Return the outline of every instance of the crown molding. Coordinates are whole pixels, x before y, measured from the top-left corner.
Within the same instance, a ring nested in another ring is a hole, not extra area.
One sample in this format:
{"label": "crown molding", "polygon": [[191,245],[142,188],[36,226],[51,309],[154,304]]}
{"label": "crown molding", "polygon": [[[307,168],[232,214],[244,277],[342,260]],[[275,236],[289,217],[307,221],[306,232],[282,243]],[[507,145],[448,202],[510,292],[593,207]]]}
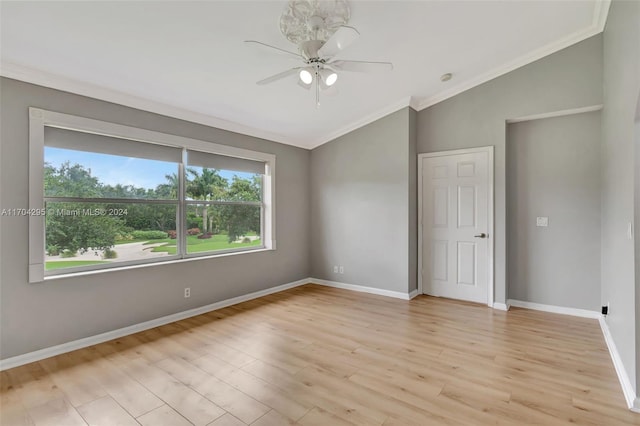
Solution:
{"label": "crown molding", "polygon": [[3,61],[0,65],[0,76],[71,93],[117,104],[195,123],[209,126],[228,131],[268,140],[305,148],[305,144],[296,139],[241,124],[179,107],[125,93],[104,87],[27,67],[17,64]]}
{"label": "crown molding", "polygon": [[269,132],[197,112],[128,94],[104,87],[8,62],[1,62],[0,67],[0,76],[96,99],[191,122],[263,139],[311,150],[316,147],[328,142],[406,107],[411,106],[415,109],[417,104],[411,97],[407,97],[372,113],[333,132],[328,133],[313,141],[303,140]]}
{"label": "crown molding", "polygon": [[409,106],[413,109],[417,111],[418,111],[420,104],[418,99],[414,97],[411,97],[409,102]]}
{"label": "crown molding", "polygon": [[507,124],[510,124],[528,121],[543,119],[560,117],[591,112],[599,111],[603,109],[603,104],[598,104],[596,105],[576,108],[556,111],[526,116],[519,117],[505,120]]}
{"label": "crown molding", "polygon": [[156,101],[131,95],[104,87],[8,62],[0,62],[0,76],[14,79],[50,88],[64,91],[191,122],[267,140],[312,150],[317,147],[406,107],[410,107],[419,111],[443,101],[507,73],[572,45],[603,31],[606,22],[611,0],[596,0],[594,6],[593,19],[590,27],[549,44],[479,76],[430,97],[418,98],[409,96],[354,121],[332,132],[328,132],[314,140],[308,140],[279,134]]}
{"label": "crown molding", "polygon": [[593,17],[592,26],[596,28],[597,32],[600,32],[604,31],[611,3],[612,0],[596,0],[594,7],[594,13]]}
{"label": "crown molding", "polygon": [[420,111],[457,95],[507,73],[557,52],[561,50],[586,39],[602,32],[605,26],[611,0],[595,0],[594,13],[592,23],[589,27],[584,30],[576,32],[524,55],[499,67],[493,69],[475,78],[468,80],[445,91],[429,97],[418,100],[416,110]]}
{"label": "crown molding", "polygon": [[402,109],[411,106],[413,107],[411,97],[406,97],[385,107],[380,109],[344,126],[317,139],[307,146],[308,149],[313,149],[328,142],[332,141],[342,136],[367,125]]}

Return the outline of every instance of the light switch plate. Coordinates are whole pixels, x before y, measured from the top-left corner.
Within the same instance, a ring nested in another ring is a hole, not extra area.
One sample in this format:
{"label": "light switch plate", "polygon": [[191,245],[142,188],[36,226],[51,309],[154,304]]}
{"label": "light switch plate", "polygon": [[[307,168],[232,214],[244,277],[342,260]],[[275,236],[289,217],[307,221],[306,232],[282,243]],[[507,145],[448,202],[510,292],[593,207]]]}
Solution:
{"label": "light switch plate", "polygon": [[536,226],[539,227],[548,227],[548,217],[537,217],[536,220]]}

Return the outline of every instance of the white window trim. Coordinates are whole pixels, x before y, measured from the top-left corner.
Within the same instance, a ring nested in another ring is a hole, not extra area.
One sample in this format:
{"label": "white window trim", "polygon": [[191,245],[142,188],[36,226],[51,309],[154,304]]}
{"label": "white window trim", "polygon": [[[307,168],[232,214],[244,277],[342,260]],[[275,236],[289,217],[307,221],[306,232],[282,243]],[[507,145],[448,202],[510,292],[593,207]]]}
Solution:
{"label": "white window trim", "polygon": [[[44,208],[44,128],[47,126],[127,139],[149,143],[189,149],[247,159],[266,162],[263,191],[264,198],[263,247],[255,250],[248,250],[236,253],[252,253],[257,251],[276,250],[275,227],[275,155],[153,131],[30,107],[29,112],[29,144],[30,149],[29,168],[29,208],[33,211]],[[29,216],[29,282],[41,282],[45,280],[45,216]],[[162,264],[186,261],[194,261],[194,257],[177,259],[173,258],[165,262],[154,262],[154,264]],[[91,272],[104,272],[122,269],[116,267],[92,270]],[[207,253],[196,259],[208,259],[218,256],[214,253]],[[140,263],[132,266],[149,266],[149,264]],[[67,275],[54,275],[50,277],[60,278]],[[229,253],[221,253],[222,256]]]}

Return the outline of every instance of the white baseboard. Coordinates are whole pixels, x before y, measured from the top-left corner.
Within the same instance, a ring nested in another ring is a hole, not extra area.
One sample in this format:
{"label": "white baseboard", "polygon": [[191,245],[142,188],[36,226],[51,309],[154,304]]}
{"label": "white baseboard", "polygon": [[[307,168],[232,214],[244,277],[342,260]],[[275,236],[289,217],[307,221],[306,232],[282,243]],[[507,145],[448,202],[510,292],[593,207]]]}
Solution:
{"label": "white baseboard", "polygon": [[598,311],[592,311],[583,309],[563,307],[553,305],[549,305],[530,302],[508,299],[507,305],[541,311],[574,316],[587,318],[598,319],[602,316]]}
{"label": "white baseboard", "polygon": [[600,315],[599,321],[604,337],[606,343],[622,388],[625,399],[630,410],[640,413],[640,399],[636,395],[633,388],[631,380],[626,371],[608,326],[604,317]]}
{"label": "white baseboard", "polygon": [[507,305],[554,313],[569,315],[594,319],[598,319],[600,325],[613,363],[629,409],[635,412],[640,412],[640,398],[636,397],[636,394],[633,389],[632,383],[625,369],[604,317],[599,312],[573,308],[569,308],[508,299]]}
{"label": "white baseboard", "polygon": [[388,290],[365,286],[344,283],[320,279],[314,278],[309,278],[310,282],[313,283],[326,286],[354,291],[361,292],[407,300],[411,299],[417,295],[417,289],[410,293],[406,293]]}
{"label": "white baseboard", "polygon": [[240,296],[181,312],[111,331],[39,350],[1,360],[0,361],[0,371],[12,368],[75,350],[101,343],[174,322],[220,309],[243,302],[279,292],[310,283],[311,279],[306,278],[301,280]]}
{"label": "white baseboard", "polygon": [[[16,367],[47,358],[108,341],[216,310],[300,286],[306,284],[313,283],[325,286],[408,300],[412,299],[418,295],[418,291],[414,290],[409,293],[405,293],[314,278],[307,278],[293,282],[229,299],[137,324],[111,331],[5,359],[0,360],[0,371]],[[600,324],[628,405],[632,411],[640,412],[640,398],[636,397],[629,378],[625,370],[604,318],[598,312],[579,309],[559,307],[509,299],[506,304],[494,303],[493,308],[507,311],[510,306],[520,307],[556,313],[599,319]]]}
{"label": "white baseboard", "polygon": [[47,358],[101,343],[157,327],[174,322],[220,309],[240,303],[310,283],[356,291],[409,300],[413,298],[418,294],[417,290],[407,293],[398,292],[368,287],[311,278],[306,278],[294,282],[236,297],[200,307],[111,331],[46,348],[20,355],[0,360],[0,371],[16,367]]}
{"label": "white baseboard", "polygon": [[509,303],[494,302],[492,307],[497,310],[508,311],[510,307]]}

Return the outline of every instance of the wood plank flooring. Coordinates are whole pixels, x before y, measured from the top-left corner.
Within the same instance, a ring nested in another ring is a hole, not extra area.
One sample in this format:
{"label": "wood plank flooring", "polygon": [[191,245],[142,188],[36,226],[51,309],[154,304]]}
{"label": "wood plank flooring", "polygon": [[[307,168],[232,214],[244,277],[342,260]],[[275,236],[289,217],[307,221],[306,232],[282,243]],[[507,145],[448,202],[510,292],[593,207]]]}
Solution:
{"label": "wood plank flooring", "polygon": [[485,306],[423,296],[406,301],[306,284],[294,289],[0,373],[0,422],[3,426],[34,425],[137,425],[260,426],[283,425],[542,425],[640,425],[640,415],[628,411],[597,321],[514,308],[509,313],[489,309]]}

